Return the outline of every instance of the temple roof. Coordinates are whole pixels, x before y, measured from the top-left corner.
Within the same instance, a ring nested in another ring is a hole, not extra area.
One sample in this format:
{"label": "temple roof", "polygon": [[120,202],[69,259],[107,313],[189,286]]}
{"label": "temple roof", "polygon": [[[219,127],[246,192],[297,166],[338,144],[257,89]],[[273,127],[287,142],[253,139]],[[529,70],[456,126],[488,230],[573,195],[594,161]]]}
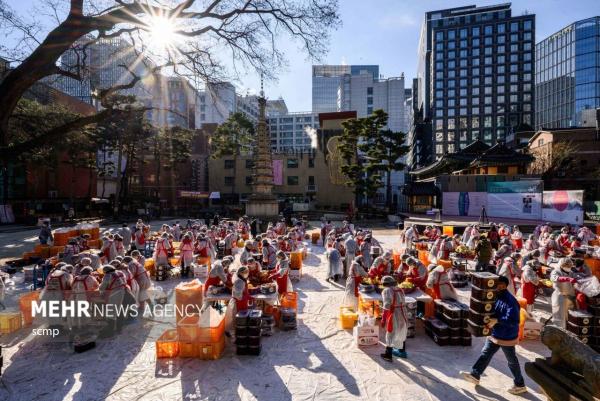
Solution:
{"label": "temple roof", "polygon": [[479,140],[477,140],[457,152],[445,154],[435,162],[422,168],[411,171],[410,174],[416,176],[419,180],[444,174],[449,174],[469,168],[474,168],[492,166],[519,165],[530,163],[534,158],[527,154],[520,153],[508,147],[502,142],[498,142],[494,146],[490,146]]}

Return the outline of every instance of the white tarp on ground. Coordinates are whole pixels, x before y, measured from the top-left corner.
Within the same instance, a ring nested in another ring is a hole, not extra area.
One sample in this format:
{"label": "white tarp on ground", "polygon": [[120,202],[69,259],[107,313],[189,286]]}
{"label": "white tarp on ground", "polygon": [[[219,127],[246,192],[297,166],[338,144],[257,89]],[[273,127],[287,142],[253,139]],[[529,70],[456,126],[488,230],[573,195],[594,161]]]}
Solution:
{"label": "white tarp on ground", "polygon": [[[96,349],[77,355],[67,344],[49,344],[41,338],[24,338],[25,330],[15,336],[2,337],[5,367],[0,388],[0,400],[22,401],[95,400],[138,400],[142,401],[173,400],[368,400],[402,401],[407,400],[520,400],[524,398],[505,393],[513,383],[505,359],[501,352],[496,355],[482,380],[482,386],[476,387],[459,379],[459,370],[469,369],[479,355],[483,342],[481,338],[474,339],[472,347],[439,347],[424,335],[422,328],[418,327],[417,337],[406,342],[410,359],[385,362],[378,355],[384,350],[382,345],[359,350],[353,343],[351,333],[338,327],[338,306],[343,296],[343,285],[326,283],[323,248],[315,248],[315,254],[307,258],[303,279],[294,287],[299,291],[299,326],[297,331],[287,332],[276,331],[273,336],[263,338],[263,350],[260,357],[236,357],[234,346],[228,341],[224,356],[218,361],[203,361],[188,359],[156,360],[154,341],[168,325],[142,321],[127,326],[118,338],[100,343]],[[521,364],[550,353],[540,342],[528,341],[517,347]],[[397,237],[377,237],[389,248]],[[533,390],[526,398],[530,400],[546,399]],[[526,378],[527,385],[537,390],[536,385]],[[164,282],[172,289],[178,282]]]}

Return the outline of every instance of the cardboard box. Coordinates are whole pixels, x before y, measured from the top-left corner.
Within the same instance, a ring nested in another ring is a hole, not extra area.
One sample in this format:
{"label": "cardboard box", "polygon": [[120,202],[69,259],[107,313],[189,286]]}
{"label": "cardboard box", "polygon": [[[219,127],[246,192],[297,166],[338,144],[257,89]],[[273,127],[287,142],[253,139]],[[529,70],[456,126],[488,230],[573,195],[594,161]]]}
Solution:
{"label": "cardboard box", "polygon": [[537,340],[540,338],[542,327],[543,329],[543,324],[539,322],[532,320],[527,320],[524,325],[523,336],[524,340]]}
{"label": "cardboard box", "polygon": [[362,327],[355,326],[353,329],[353,335],[355,343],[359,346],[368,346],[377,345],[379,342],[379,326],[360,326]]}

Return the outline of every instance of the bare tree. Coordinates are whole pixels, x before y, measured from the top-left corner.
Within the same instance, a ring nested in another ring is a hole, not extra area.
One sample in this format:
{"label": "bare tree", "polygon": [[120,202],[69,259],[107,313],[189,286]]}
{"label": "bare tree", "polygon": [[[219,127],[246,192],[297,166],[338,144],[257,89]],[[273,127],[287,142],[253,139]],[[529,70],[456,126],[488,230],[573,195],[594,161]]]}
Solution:
{"label": "bare tree", "polygon": [[557,176],[558,173],[564,173],[566,176],[573,168],[574,155],[578,152],[578,146],[569,141],[569,142],[548,143],[547,145],[530,151],[535,160],[529,165],[529,173],[534,174],[541,175],[543,179],[550,179]]}
{"label": "bare tree", "polygon": [[[316,58],[325,52],[329,31],[338,25],[337,0],[128,0],[69,0],[39,0],[37,16],[27,19],[16,14],[4,0],[0,0],[0,31],[16,40],[14,48],[0,47],[0,55],[19,64],[0,82],[0,158],[8,158],[18,149],[25,149],[42,141],[55,141],[66,131],[86,126],[110,115],[109,96],[131,88],[146,77],[139,74],[132,65],[121,65],[127,81],[107,88],[101,88],[96,95],[105,108],[96,115],[77,118],[61,126],[49,127],[43,138],[37,138],[35,143],[14,143],[9,132],[9,121],[18,101],[29,88],[39,80],[56,75],[82,80],[86,70],[86,48],[103,40],[117,38],[125,39],[134,47],[137,60],[145,65],[146,76],[150,76],[166,69],[173,73],[209,82],[218,82],[236,76],[239,67],[254,69],[268,78],[273,78],[275,71],[286,62],[276,42],[283,34],[295,39],[311,58]],[[173,25],[177,39],[163,52],[153,51],[149,35],[158,18]],[[73,65],[58,64],[59,59],[69,48],[78,54]],[[46,29],[38,16],[50,17],[57,24]]]}

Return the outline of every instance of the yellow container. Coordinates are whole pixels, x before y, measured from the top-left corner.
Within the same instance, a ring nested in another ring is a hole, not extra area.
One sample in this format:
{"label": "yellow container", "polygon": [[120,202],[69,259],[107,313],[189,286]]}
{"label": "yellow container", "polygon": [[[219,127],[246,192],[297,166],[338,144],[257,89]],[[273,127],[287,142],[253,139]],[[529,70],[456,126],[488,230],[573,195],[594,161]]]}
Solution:
{"label": "yellow container", "polygon": [[14,332],[18,330],[22,327],[22,319],[21,312],[8,312],[0,312],[0,334],[8,334]]}
{"label": "yellow container", "polygon": [[347,307],[340,307],[340,313],[339,315],[340,325],[342,329],[352,329],[357,321],[358,319],[358,315],[353,308]]}
{"label": "yellow container", "polygon": [[444,235],[453,236],[454,234],[454,227],[452,226],[443,226],[443,233]]}
{"label": "yellow container", "polygon": [[290,268],[294,270],[300,269],[302,266],[302,260],[303,260],[301,251],[295,251],[290,253]]}
{"label": "yellow container", "polygon": [[24,325],[27,326],[31,325],[33,321],[32,310],[32,303],[38,301],[40,295],[41,289],[36,291],[28,292],[20,296],[19,301],[19,307],[21,312],[23,316]]}

